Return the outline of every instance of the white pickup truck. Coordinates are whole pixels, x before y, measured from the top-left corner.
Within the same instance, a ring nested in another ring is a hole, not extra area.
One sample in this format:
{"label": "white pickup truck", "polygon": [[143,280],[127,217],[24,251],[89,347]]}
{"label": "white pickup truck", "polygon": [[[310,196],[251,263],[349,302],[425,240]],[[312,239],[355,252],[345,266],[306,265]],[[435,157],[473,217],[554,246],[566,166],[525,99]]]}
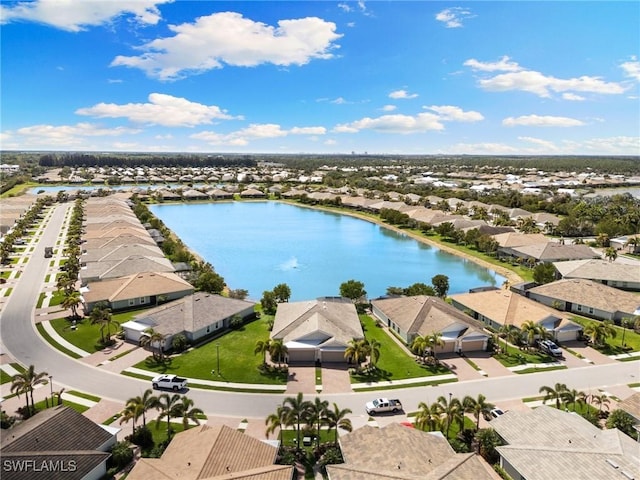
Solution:
{"label": "white pickup truck", "polygon": [[366,410],[367,414],[372,415],[380,413],[385,413],[389,412],[396,413],[403,410],[403,408],[400,400],[396,399],[378,398],[366,403]]}
{"label": "white pickup truck", "polygon": [[175,391],[184,390],[187,386],[187,380],[183,378],[173,375],[164,374],[164,375],[157,376],[152,379],[152,383],[153,389],[169,389]]}

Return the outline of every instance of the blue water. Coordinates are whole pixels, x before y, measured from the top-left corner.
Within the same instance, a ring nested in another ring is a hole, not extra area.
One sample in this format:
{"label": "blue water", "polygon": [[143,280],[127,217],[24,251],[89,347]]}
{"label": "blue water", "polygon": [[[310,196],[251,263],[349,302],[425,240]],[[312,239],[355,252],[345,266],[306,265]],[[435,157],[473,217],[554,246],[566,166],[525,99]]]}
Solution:
{"label": "blue water", "polygon": [[433,275],[442,274],[449,276],[450,294],[465,292],[474,287],[490,285],[501,285],[505,278],[490,270],[372,223],[344,215],[305,208],[282,203],[265,202],[239,202],[151,205],[149,209],[191,249],[211,264],[232,289],[247,289],[251,299],[259,300],[264,292],[281,283],[289,284],[292,293],[291,300],[296,301],[339,295],[340,284],[351,279],[364,282],[369,299],[384,295],[389,286],[406,287],[420,281],[430,286]]}

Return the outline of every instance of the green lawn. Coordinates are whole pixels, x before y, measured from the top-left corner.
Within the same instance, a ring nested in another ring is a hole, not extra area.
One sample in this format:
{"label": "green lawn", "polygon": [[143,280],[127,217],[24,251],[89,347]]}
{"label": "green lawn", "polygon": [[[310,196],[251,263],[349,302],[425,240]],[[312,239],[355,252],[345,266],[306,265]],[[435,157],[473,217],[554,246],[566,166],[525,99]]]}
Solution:
{"label": "green lawn", "polygon": [[[173,357],[169,363],[158,364],[150,357],[145,361],[138,363],[135,367],[161,373],[175,373],[186,377],[198,379],[215,380],[238,383],[285,385],[287,378],[286,374],[263,374],[259,370],[262,360],[261,355],[254,355],[255,345],[258,340],[265,340],[269,338],[266,317],[245,324],[237,330],[232,330],[220,337],[212,341],[178,356]],[[218,352],[220,367],[218,373]],[[216,374],[211,373],[215,368]]]}
{"label": "green lawn", "polygon": [[99,397],[89,394],[77,391],[72,390],[67,392],[67,393],[71,395],[89,400],[97,403],[101,400],[100,397]]}
{"label": "green lawn", "polygon": [[407,354],[389,335],[383,328],[376,323],[374,319],[366,315],[361,315],[360,318],[364,328],[365,337],[369,340],[374,339],[381,343],[380,356],[377,364],[378,370],[368,375],[360,374],[352,375],[352,383],[392,380],[426,377],[450,373],[450,371],[444,367],[430,367],[418,364],[413,357]]}
{"label": "green lawn", "polygon": [[11,382],[12,378],[12,376],[8,374],[3,370],[0,370],[0,384],[3,384]]}
{"label": "green lawn", "polygon": [[48,343],[58,350],[73,358],[80,358],[80,355],[64,347],[58,343],[50,336],[41,323],[37,323],[36,328],[43,339]]}
{"label": "green lawn", "polygon": [[[613,355],[627,353],[630,351],[640,351],[640,335],[632,330],[634,329],[624,329],[618,326],[614,326],[616,333],[616,338],[607,338],[605,347],[599,347],[596,349],[607,355]],[[572,315],[571,320],[585,327],[591,323],[597,322],[599,321],[576,315]],[[627,350],[623,349],[623,331],[624,333],[624,343],[626,344]]]}
{"label": "green lawn", "polygon": [[[83,413],[91,407],[89,407],[62,399],[62,404],[71,408],[79,413]],[[39,401],[35,405],[37,411],[41,411],[47,409],[46,400]],[[56,398],[56,406],[57,404],[57,396]]]}
{"label": "green lawn", "polygon": [[[153,440],[155,445],[159,445],[167,439],[167,424],[166,418],[159,422],[156,420],[148,421],[147,425],[152,434]],[[172,439],[176,433],[182,432],[184,429],[182,423],[175,423],[171,420],[170,425],[173,432]]]}
{"label": "green lawn", "polygon": [[[286,429],[281,431],[280,439],[283,446],[288,446],[293,447],[296,445],[297,437],[297,433],[294,425],[294,429]],[[303,450],[312,451],[315,447],[315,433],[305,431],[305,425],[301,425],[301,430],[300,435],[301,441],[306,436],[312,437],[312,446],[303,446]],[[320,432],[320,443],[335,442],[335,430],[330,431],[323,429]],[[316,432],[314,428],[312,432]]]}
{"label": "green lawn", "polygon": [[[512,367],[529,363],[537,364],[555,362],[554,358],[537,350],[533,349],[529,351],[525,350],[519,350],[519,349],[508,344],[507,353],[505,354],[497,354],[493,357],[506,367]],[[500,347],[504,350],[504,342],[500,341]]]}

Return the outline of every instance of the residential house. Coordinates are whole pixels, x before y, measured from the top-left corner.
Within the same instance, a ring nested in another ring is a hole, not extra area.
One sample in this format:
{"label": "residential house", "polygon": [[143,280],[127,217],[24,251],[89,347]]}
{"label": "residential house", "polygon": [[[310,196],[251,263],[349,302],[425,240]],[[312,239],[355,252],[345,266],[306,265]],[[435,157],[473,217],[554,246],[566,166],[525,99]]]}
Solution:
{"label": "residential house", "polygon": [[266,194],[263,192],[257,189],[253,188],[248,188],[240,192],[240,196],[243,198],[265,198]]}
{"label": "residential house", "polygon": [[640,392],[636,392],[622,401],[617,404],[616,408],[621,409],[633,417],[639,437],[640,439]]}
{"label": "residential house", "polygon": [[122,259],[107,260],[96,262],[91,262],[81,269],[79,276],[82,285],[85,286],[91,282],[97,282],[145,272],[174,272],[174,268],[171,262],[165,257],[153,257],[138,255],[132,255]]}
{"label": "residential house", "polygon": [[146,232],[141,235],[122,234],[112,237],[92,239],[85,241],[80,245],[83,253],[98,249],[105,249],[114,248],[119,245],[142,244],[156,246],[155,242]]}
{"label": "residential house", "polygon": [[467,312],[473,317],[497,332],[504,325],[511,325],[521,330],[523,322],[531,321],[543,327],[552,334],[556,341],[561,342],[577,340],[583,328],[578,324],[569,320],[567,314],[559,311],[506,289],[500,289],[453,295],[449,297],[454,307]]}
{"label": "residential house", "polygon": [[115,312],[129,309],[149,307],[158,304],[161,298],[167,301],[181,298],[194,292],[194,287],[175,273],[165,273],[148,272],[134,274],[123,277],[90,283],[81,290],[85,314],[90,313],[95,304],[106,303],[111,310]]}
{"label": "residential house", "polygon": [[[508,252],[510,256],[521,259],[525,262],[530,263],[549,263],[561,261],[576,260],[583,260],[596,258],[600,257],[589,246],[582,244],[563,244],[555,242],[548,242],[529,245],[518,246],[509,248]],[[503,254],[507,252],[507,249],[502,249]]]}
{"label": "residential house", "polygon": [[436,332],[441,333],[444,346],[436,348],[436,352],[459,352],[482,351],[486,350],[490,335],[483,331],[483,324],[469,316],[437,297],[421,295],[408,297],[395,297],[376,299],[371,301],[373,315],[402,339],[409,346],[416,337],[430,335]]}
{"label": "residential house", "polygon": [[164,254],[157,245],[138,243],[124,243],[113,247],[99,248],[84,252],[80,257],[81,266],[85,266],[90,263],[108,261],[120,260],[131,256],[160,257],[164,258]]}
{"label": "residential house", "polygon": [[294,476],[293,465],[275,465],[278,450],[277,446],[257,439],[249,435],[224,425],[218,426],[201,425],[176,434],[160,458],[140,458],[127,476],[127,480],[229,480],[234,479],[267,480],[292,480]]}
{"label": "residential house", "polygon": [[576,413],[563,411],[543,405],[533,409],[522,411],[511,410],[493,420],[490,424],[506,445],[497,447],[501,466],[512,479],[541,480],[554,479],[571,480],[597,479],[618,480],[629,480],[640,478],[640,467],[638,443],[617,429],[608,429],[602,430]]}
{"label": "residential house", "polygon": [[278,304],[277,310],[271,334],[271,339],[282,340],[288,349],[288,363],[309,362],[328,362],[335,363],[346,362],[344,354],[349,342],[354,339],[359,340],[363,339],[364,335],[355,306],[351,300],[340,297],[322,297],[315,300]]}
{"label": "residential house", "polygon": [[637,264],[630,264],[618,262],[612,262],[601,259],[591,259],[587,260],[581,260],[557,262],[553,263],[559,277],[567,279],[582,279],[589,280],[601,283],[605,285],[623,290],[640,291],[640,269]]}
{"label": "residential house", "polygon": [[255,317],[254,309],[255,304],[248,301],[230,298],[205,292],[197,292],[192,295],[188,295],[176,300],[151,309],[137,316],[132,320],[121,325],[127,340],[135,343],[139,342],[145,331],[150,328],[166,336],[163,347],[166,350],[170,348],[173,337],[178,334],[183,334],[191,344],[210,336],[229,327],[232,320],[236,316],[244,321]]}
{"label": "residential house", "polygon": [[619,324],[623,318],[630,318],[640,314],[640,297],[634,293],[622,291],[593,281],[581,279],[563,279],[557,281],[538,286],[527,290],[525,295],[533,300],[555,308],[601,320],[610,320]]}
{"label": "residential house", "polygon": [[[97,480],[105,477],[107,460],[111,455],[110,450],[117,440],[116,436],[119,429],[96,424],[85,416],[66,406],[56,406],[45,410],[7,430],[0,430],[0,449],[2,453],[2,467],[0,476],[4,480],[27,480],[40,478],[50,480]],[[31,466],[31,468],[20,468],[16,465]]]}
{"label": "residential house", "polygon": [[456,453],[440,432],[426,432],[394,422],[380,428],[366,425],[340,437],[340,442],[344,463],[327,465],[328,480],[366,480],[370,479],[401,480],[433,479],[444,480],[492,480],[496,478],[491,471],[491,467],[480,457],[474,453]]}

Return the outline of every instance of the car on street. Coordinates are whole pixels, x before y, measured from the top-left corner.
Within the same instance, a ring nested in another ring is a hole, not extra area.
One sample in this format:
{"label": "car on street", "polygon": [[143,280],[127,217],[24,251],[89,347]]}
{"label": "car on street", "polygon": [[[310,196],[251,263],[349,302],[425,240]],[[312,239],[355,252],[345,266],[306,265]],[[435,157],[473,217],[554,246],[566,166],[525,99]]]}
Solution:
{"label": "car on street", "polygon": [[372,415],[382,413],[397,413],[403,410],[401,401],[398,399],[378,398],[366,403],[365,409],[368,415]]}
{"label": "car on street", "polygon": [[175,375],[164,374],[157,376],[152,379],[152,383],[153,389],[167,389],[171,390],[176,391],[184,390],[187,386],[187,379],[179,377]]}

